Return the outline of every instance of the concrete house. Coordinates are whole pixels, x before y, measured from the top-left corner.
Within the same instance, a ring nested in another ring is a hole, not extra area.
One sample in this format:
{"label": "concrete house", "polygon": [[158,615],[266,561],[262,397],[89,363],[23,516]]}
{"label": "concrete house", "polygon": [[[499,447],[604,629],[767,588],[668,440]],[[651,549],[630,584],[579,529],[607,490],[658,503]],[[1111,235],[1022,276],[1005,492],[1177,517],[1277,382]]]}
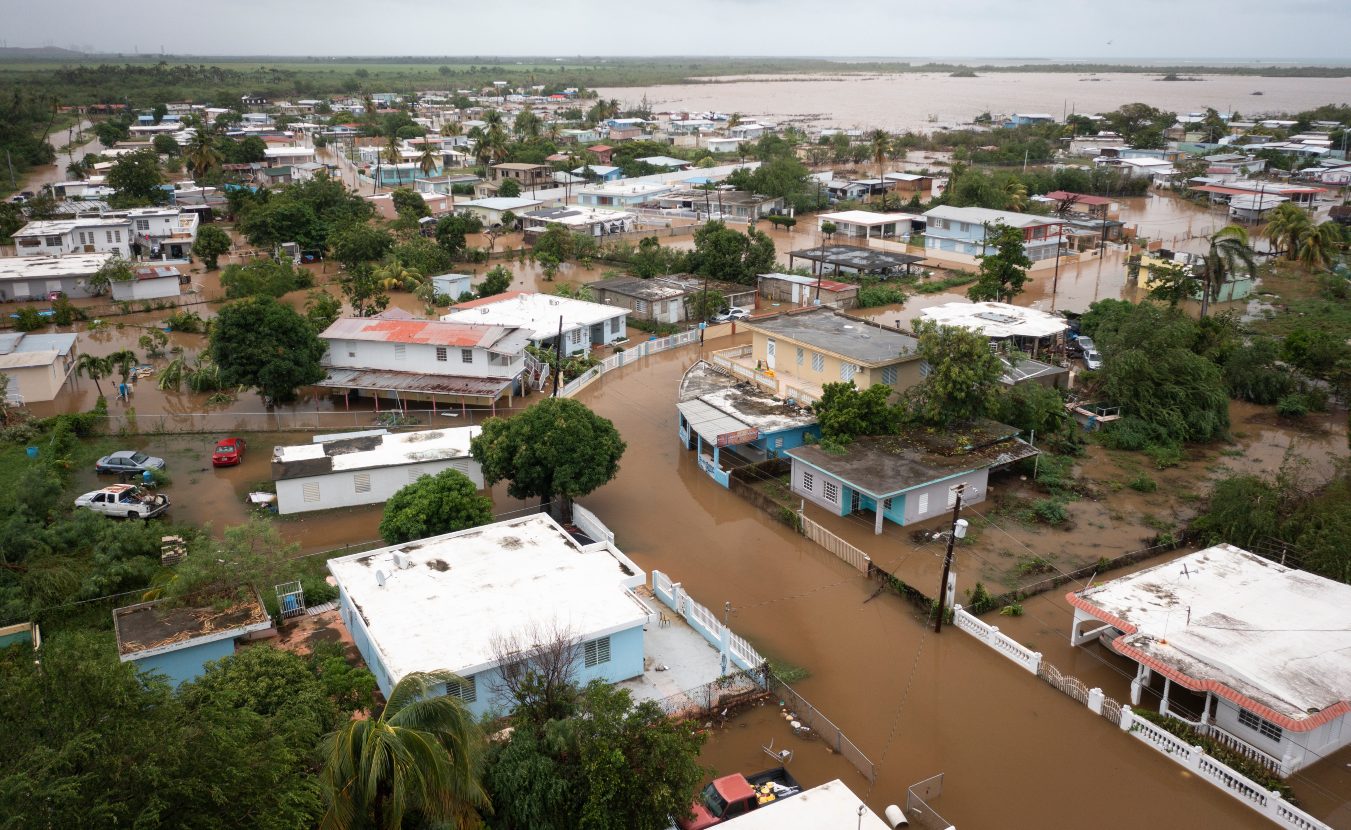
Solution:
{"label": "concrete house", "polygon": [[633,593],[645,580],[645,573],[608,539],[576,538],[546,514],[537,514],[331,560],[327,564],[338,586],[340,615],[385,696],[399,680],[411,672],[449,670],[462,680],[442,692],[460,698],[475,717],[507,706],[499,690],[502,656],[495,644],[500,638],[523,637],[558,626],[577,640],[575,680],[583,684],[595,679],[616,682],[644,674],[644,630],[651,612]]}
{"label": "concrete house", "polygon": [[521,217],[524,233],[528,241],[532,241],[553,225],[561,225],[574,233],[597,237],[631,231],[636,228],[636,215],[623,211],[568,206],[560,207],[542,208],[528,212]]}
{"label": "concrete house", "polygon": [[261,600],[256,597],[221,610],[211,606],[197,608],[168,606],[162,601],[145,602],[113,610],[113,620],[120,662],[134,662],[138,669],[163,675],[175,687],[202,675],[208,662],[233,655],[239,640],[272,628],[273,623]]}
{"label": "concrete house", "polygon": [[12,332],[0,332],[0,372],[9,377],[8,397],[11,402],[31,403],[53,400],[66,385],[72,373],[77,355],[76,343],[77,335],[72,333],[37,334]]}
{"label": "concrete house", "polygon": [[856,306],[859,284],[794,274],[758,274],[757,281],[759,296],[776,304],[788,303],[798,307],[818,305],[827,306],[840,310],[845,310]]}
{"label": "concrete house", "polygon": [[346,396],[354,394],[391,402],[400,407],[411,401],[423,401],[435,406],[448,404],[493,406],[502,396],[512,397],[519,389],[518,381],[525,368],[525,351],[530,332],[521,328],[422,320],[379,315],[365,318],[340,318],[320,335],[329,349],[323,363],[329,374],[318,386]]}
{"label": "concrete house", "polygon": [[526,212],[539,208],[543,203],[539,200],[522,197],[489,197],[465,202],[458,205],[463,211],[478,216],[487,227],[502,225],[504,215],[509,212],[519,217]]}
{"label": "concrete house", "polygon": [[655,204],[662,209],[693,211],[702,218],[728,218],[747,221],[762,218],[782,212],[784,208],[784,199],[737,190],[719,190],[682,189],[655,197]]}
{"label": "concrete house", "polygon": [[472,292],[472,285],[473,275],[467,274],[457,274],[451,273],[431,277],[431,282],[436,293],[447,296],[454,300],[458,300],[462,295]]}
{"label": "concrete house", "polygon": [[611,208],[629,208],[641,205],[673,190],[675,185],[646,181],[619,180],[582,187],[577,191],[577,204],[588,207]]}
{"label": "concrete house", "polygon": [[352,436],[318,436],[313,443],[274,447],[271,476],[276,484],[278,512],[284,514],[383,503],[404,487],[422,477],[454,469],[464,474],[482,490],[484,482],[480,465],[470,454],[470,440],[481,432],[479,426],[389,434],[377,433]]}
{"label": "concrete house", "polygon": [[811,444],[786,451],[792,460],[791,491],[841,517],[864,511],[873,511],[875,533],[881,534],[885,519],[904,526],[946,514],[952,510],[959,490],[965,505],[985,500],[989,472],[1037,454],[1037,450],[1017,437],[1018,429],[985,419],[955,435],[950,433],[930,434],[920,429],[900,435],[857,437],[838,456]]}
{"label": "concrete house", "polygon": [[917,196],[922,200],[932,199],[935,182],[934,177],[922,174],[899,172],[888,172],[883,175],[884,181],[888,183],[890,191],[903,199],[909,199]]}
{"label": "concrete house", "polygon": [[124,216],[102,216],[60,220],[32,221],[12,235],[18,257],[45,256],[60,256],[70,254],[112,253],[131,259],[132,222]]}
{"label": "concrete house", "polygon": [[862,390],[879,383],[899,392],[920,383],[922,375],[916,340],[911,336],[822,308],[799,313],[785,314],[741,323],[752,333],[752,344],[714,352],[714,363],[760,384],[777,396],[798,401],[814,401],[820,399],[822,386],[827,383],[851,381]]}
{"label": "concrete house", "polygon": [[113,257],[111,253],[71,254],[63,256],[24,256],[0,258],[0,301],[45,300],[55,293],[62,293],[71,298],[85,298],[95,296],[88,286],[88,279]]}
{"label": "concrete house", "polygon": [[919,319],[940,325],[961,328],[984,335],[993,343],[1010,345],[1015,350],[1029,353],[1033,357],[1050,348],[1062,344],[1070,325],[1063,317],[1031,308],[996,302],[962,302],[958,301],[935,306],[921,310]]}
{"label": "concrete house", "polygon": [[189,256],[197,234],[200,218],[196,212],[182,210],[176,207],[149,207],[130,209],[107,214],[108,218],[124,218],[132,223],[132,252],[135,256],[155,259],[186,260]]}
{"label": "concrete house", "polygon": [[1154,674],[1162,675],[1160,713],[1183,719],[1195,730],[1286,777],[1351,744],[1351,630],[1347,626],[1347,609],[1351,607],[1351,586],[1280,564],[1231,545],[1222,544],[1066,595],[1074,610],[1071,641],[1075,646],[1097,641],[1137,665],[1131,688],[1131,705],[1140,706],[1144,688],[1159,689]]}
{"label": "concrete house", "polygon": [[682,377],[677,396],[678,435],[683,449],[695,451],[700,468],[724,487],[728,487],[731,467],[782,457],[786,450],[803,445],[809,436],[819,437],[820,431],[816,418],[809,408],[774,397],[756,385],[737,380],[734,374],[700,359]]}
{"label": "concrete house", "polygon": [[532,292],[516,291],[460,303],[440,319],[447,322],[518,327],[527,331],[531,345],[555,350],[561,326],[564,355],[585,354],[593,347],[627,340],[627,310],[616,306]]}
{"label": "concrete house", "polygon": [[721,292],[731,306],[754,307],[755,290],[748,286],[689,276],[669,276],[648,279],[633,277],[616,277],[588,284],[598,302],[627,310],[631,318],[674,324],[687,320],[691,317],[690,305],[696,295],[705,290]]}
{"label": "concrete house", "polygon": [[110,287],[112,299],[119,302],[126,301],[156,299],[175,297],[180,296],[183,276],[177,267],[160,265],[137,267],[133,269],[133,279],[126,281],[111,281]]}
{"label": "concrete house", "polygon": [[1024,247],[1027,257],[1034,262],[1045,259],[1054,259],[1061,240],[1059,219],[1014,212],[972,207],[939,206],[926,211],[925,247],[931,253],[950,252],[972,257],[991,252],[986,242],[994,227],[1001,224],[1021,231],[1024,238]]}
{"label": "concrete house", "polygon": [[492,165],[489,169],[490,181],[499,183],[509,179],[518,182],[523,191],[534,188],[548,188],[553,186],[552,175],[553,171],[552,167],[546,164],[522,163],[511,162]]}
{"label": "concrete house", "polygon": [[919,218],[912,214],[904,213],[882,213],[859,210],[851,210],[819,214],[818,229],[827,222],[834,224],[836,228],[835,234],[846,239],[890,238],[897,237],[908,239],[913,230],[912,220]]}

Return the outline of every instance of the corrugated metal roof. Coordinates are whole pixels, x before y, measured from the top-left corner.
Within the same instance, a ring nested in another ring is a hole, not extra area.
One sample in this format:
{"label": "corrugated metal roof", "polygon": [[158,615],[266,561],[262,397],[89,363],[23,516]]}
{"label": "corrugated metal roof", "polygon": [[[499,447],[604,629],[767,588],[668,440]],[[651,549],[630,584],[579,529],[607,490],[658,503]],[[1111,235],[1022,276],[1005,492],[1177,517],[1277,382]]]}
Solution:
{"label": "corrugated metal roof", "polygon": [[707,442],[715,445],[719,436],[753,430],[748,424],[721,411],[701,400],[696,399],[678,403],[677,407],[693,430]]}
{"label": "corrugated metal roof", "polygon": [[429,375],[420,373],[338,368],[330,368],[326,379],[315,385],[326,388],[389,391],[408,393],[452,395],[496,399],[511,385],[513,378],[492,378],[446,375]]}
{"label": "corrugated metal roof", "polygon": [[515,327],[458,323],[430,320],[366,318],[339,318],[320,337],[329,340],[360,340],[382,342],[422,344],[441,346],[474,347],[511,354],[520,353],[528,339],[529,333]]}

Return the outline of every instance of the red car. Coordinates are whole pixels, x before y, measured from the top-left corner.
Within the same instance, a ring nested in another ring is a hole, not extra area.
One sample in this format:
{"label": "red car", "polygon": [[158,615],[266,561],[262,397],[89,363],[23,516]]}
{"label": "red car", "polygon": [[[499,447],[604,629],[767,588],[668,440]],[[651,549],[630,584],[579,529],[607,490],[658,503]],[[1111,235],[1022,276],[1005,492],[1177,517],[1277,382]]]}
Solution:
{"label": "red car", "polygon": [[219,467],[224,466],[233,466],[241,463],[245,454],[246,444],[243,438],[232,437],[220,440],[215,447],[212,457],[213,466]]}

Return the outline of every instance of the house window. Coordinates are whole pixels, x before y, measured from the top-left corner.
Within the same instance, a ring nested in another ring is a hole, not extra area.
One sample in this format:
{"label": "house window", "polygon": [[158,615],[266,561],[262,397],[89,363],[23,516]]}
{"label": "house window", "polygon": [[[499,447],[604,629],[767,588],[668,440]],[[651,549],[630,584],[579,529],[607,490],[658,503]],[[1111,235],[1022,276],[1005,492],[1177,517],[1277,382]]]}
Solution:
{"label": "house window", "polygon": [[884,367],[883,366],[881,374],[883,384],[890,386],[894,386],[898,380],[898,367],[893,365]]}
{"label": "house window", "polygon": [[610,662],[611,658],[610,638],[608,636],[586,642],[583,647],[584,651],[584,667],[590,668]]}
{"label": "house window", "polygon": [[139,219],[135,221],[137,230],[145,231],[149,231],[149,220]]}
{"label": "house window", "polygon": [[61,237],[47,237],[46,240],[46,247],[61,247]]}
{"label": "house window", "polygon": [[426,471],[414,469],[408,469],[408,478],[410,483],[415,482],[420,479],[429,475]]}
{"label": "house window", "polygon": [[1283,737],[1283,730],[1278,726],[1260,717],[1245,709],[1239,709],[1238,718],[1239,722],[1245,726],[1258,732],[1264,737],[1279,743]]}
{"label": "house window", "polygon": [[439,362],[446,362],[448,359],[448,352],[447,348],[438,346],[436,349],[436,360]]}
{"label": "house window", "polygon": [[800,348],[797,348],[795,357],[796,359],[796,364],[799,366],[803,365],[804,361],[804,349]]}
{"label": "house window", "polygon": [[774,438],[773,447],[776,449],[782,449],[784,445],[784,438],[781,436]]}
{"label": "house window", "polygon": [[633,307],[635,312],[640,313],[647,313],[647,303],[643,300],[634,300],[634,304]]}
{"label": "house window", "polygon": [[473,349],[461,349],[461,360],[463,364],[473,364]]}
{"label": "house window", "polygon": [[406,344],[395,344],[394,351],[394,359],[399,361],[406,360]]}
{"label": "house window", "polygon": [[303,501],[310,503],[320,502],[320,488],[318,482],[310,482],[302,484],[302,493]]}
{"label": "house window", "polygon": [[801,483],[802,489],[807,492],[813,492],[814,484],[814,477],[812,473],[804,470],[802,474]]}
{"label": "house window", "polygon": [[838,483],[828,480],[824,482],[824,488],[823,493],[826,500],[831,503],[837,503],[839,498]]}
{"label": "house window", "polygon": [[920,516],[927,514],[929,502],[929,493],[922,493],[919,497],[917,507],[917,514]]}
{"label": "house window", "polygon": [[841,363],[840,373],[840,377],[842,381],[848,382],[852,381],[857,369],[857,368],[854,364],[847,362]]}
{"label": "house window", "polygon": [[476,679],[474,675],[447,684],[446,691],[446,696],[456,698],[465,703],[473,703],[477,701]]}
{"label": "house window", "polygon": [[822,372],[824,369],[824,355],[817,353],[813,353],[812,358],[812,369],[816,372]]}
{"label": "house window", "polygon": [[120,230],[116,230],[112,233],[114,233],[114,242],[121,243],[122,239]]}
{"label": "house window", "polygon": [[582,339],[582,332],[580,328],[573,330],[570,335],[571,344],[575,345],[580,344]]}
{"label": "house window", "polygon": [[886,498],[883,502],[883,508],[884,512],[892,510],[893,506],[893,498]]}
{"label": "house window", "polygon": [[106,243],[113,243],[113,235],[112,231],[106,231]]}
{"label": "house window", "polygon": [[621,332],[622,322],[622,318],[617,317],[610,320],[610,330],[611,334],[618,334]]}
{"label": "house window", "polygon": [[371,477],[369,472],[363,472],[354,474],[354,484],[355,492],[360,493],[370,492],[371,488]]}

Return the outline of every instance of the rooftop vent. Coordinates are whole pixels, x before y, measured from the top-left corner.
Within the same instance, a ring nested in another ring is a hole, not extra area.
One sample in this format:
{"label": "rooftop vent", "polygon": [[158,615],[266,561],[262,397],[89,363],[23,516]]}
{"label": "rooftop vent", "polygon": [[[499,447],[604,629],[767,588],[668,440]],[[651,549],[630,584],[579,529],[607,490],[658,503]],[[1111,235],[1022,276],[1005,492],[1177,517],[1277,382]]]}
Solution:
{"label": "rooftop vent", "polygon": [[400,551],[396,551],[393,555],[393,561],[396,568],[401,569],[407,569],[410,565],[410,561],[407,555]]}

